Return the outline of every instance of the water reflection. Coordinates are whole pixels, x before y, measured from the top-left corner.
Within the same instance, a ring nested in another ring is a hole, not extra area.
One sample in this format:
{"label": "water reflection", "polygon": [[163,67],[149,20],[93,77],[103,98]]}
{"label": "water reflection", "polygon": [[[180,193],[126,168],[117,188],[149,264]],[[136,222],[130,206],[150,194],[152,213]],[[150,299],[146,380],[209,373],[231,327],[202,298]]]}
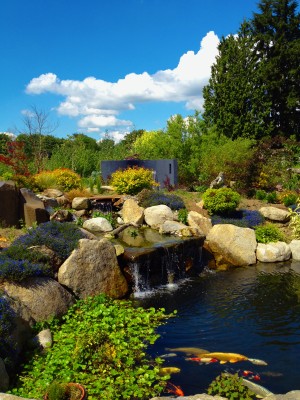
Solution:
{"label": "water reflection", "polygon": [[[166,353],[166,348],[183,347],[198,347],[213,351],[240,353],[252,358],[258,358],[268,361],[268,367],[250,365],[246,362],[228,365],[237,369],[253,369],[261,375],[261,384],[275,393],[285,393],[290,390],[300,389],[297,354],[300,354],[300,274],[296,272],[300,265],[284,263],[273,265],[260,264],[256,266],[215,273],[208,272],[202,273],[200,277],[187,280],[178,286],[177,290],[170,291],[165,287],[138,301],[143,306],[164,307],[168,312],[178,309],[178,316],[159,328],[160,338],[150,351],[155,355]],[[218,374],[226,369],[227,364],[199,365],[187,361],[179,355],[175,364],[181,369],[181,373],[172,377],[172,381],[183,388],[186,395],[204,392],[208,385]],[[174,358],[170,361],[166,360],[167,364],[174,365]]]}

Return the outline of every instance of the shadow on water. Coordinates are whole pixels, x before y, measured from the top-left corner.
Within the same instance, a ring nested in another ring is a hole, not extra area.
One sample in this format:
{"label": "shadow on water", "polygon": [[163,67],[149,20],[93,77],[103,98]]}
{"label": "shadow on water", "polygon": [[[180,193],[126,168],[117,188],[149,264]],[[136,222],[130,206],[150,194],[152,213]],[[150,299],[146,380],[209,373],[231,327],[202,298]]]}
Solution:
{"label": "shadow on water", "polygon": [[182,347],[197,347],[213,352],[230,352],[243,354],[250,358],[264,359],[268,364],[267,366],[254,365],[248,361],[229,364],[214,363],[206,365],[185,360],[185,353],[176,352],[176,356],[166,358],[165,365],[180,367],[181,373],[172,375],[171,382],[182,387],[186,395],[205,392],[210,382],[223,371],[250,370],[259,374],[261,379],[258,383],[275,393],[285,393],[291,390],[300,389],[299,368],[300,340],[300,262],[298,263],[263,264],[221,272],[202,272],[199,277],[185,279],[179,284],[166,285],[156,290],[137,294],[135,298],[138,305],[145,307],[164,307],[168,313],[177,309],[178,315],[159,328],[158,332],[161,336],[150,350],[152,357],[173,352],[167,349]]}

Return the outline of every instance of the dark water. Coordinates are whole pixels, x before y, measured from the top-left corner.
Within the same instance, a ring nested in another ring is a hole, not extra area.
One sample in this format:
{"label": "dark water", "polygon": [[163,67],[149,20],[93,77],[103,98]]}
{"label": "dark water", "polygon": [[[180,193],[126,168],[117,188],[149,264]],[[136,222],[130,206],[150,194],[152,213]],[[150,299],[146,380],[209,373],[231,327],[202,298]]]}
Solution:
{"label": "dark water", "polygon": [[160,355],[172,352],[166,348],[187,347],[198,347],[214,352],[230,352],[243,354],[250,358],[262,359],[267,362],[268,366],[257,366],[247,361],[230,364],[213,363],[205,365],[185,360],[184,354],[177,353],[177,357],[166,358],[165,366],[175,366],[181,369],[181,373],[172,375],[171,382],[182,387],[186,396],[205,392],[210,382],[218,375],[227,369],[233,372],[237,370],[250,370],[259,374],[261,379],[258,383],[275,393],[285,393],[291,390],[300,389],[300,262],[292,264],[264,264],[217,273],[205,272],[198,278],[182,282],[178,286],[165,287],[137,298],[137,303],[145,307],[164,307],[167,312],[178,310],[178,315],[159,328],[158,332],[161,336],[150,349],[151,355]]}

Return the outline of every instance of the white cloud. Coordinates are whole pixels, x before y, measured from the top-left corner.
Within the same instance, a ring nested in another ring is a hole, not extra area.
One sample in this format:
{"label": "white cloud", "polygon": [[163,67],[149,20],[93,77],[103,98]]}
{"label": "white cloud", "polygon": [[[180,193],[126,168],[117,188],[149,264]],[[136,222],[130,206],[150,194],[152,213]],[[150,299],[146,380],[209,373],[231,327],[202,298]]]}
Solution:
{"label": "white cloud", "polygon": [[28,94],[39,94],[47,92],[63,96],[64,100],[60,103],[57,109],[60,114],[79,118],[78,126],[89,131],[94,131],[106,128],[117,128],[128,129],[133,126],[131,122],[116,118],[122,111],[135,109],[135,104],[149,102],[185,102],[187,109],[201,109],[203,104],[202,93],[203,86],[207,84],[210,74],[210,69],[218,52],[217,47],[220,41],[214,32],[210,32],[201,40],[199,52],[189,51],[180,58],[178,65],[175,69],[159,71],[152,75],[145,72],[141,74],[131,73],[114,83],[101,80],[94,77],[88,77],[81,81],[73,80],[61,80],[53,73],[47,73],[31,80],[25,89]]}

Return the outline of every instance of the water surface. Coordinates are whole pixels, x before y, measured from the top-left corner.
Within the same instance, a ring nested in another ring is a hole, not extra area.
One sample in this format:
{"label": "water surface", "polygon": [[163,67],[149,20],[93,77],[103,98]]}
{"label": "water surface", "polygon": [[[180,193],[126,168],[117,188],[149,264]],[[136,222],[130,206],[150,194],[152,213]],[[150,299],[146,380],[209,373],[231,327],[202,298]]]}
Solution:
{"label": "water surface", "polygon": [[261,380],[257,382],[275,393],[285,393],[291,390],[300,390],[300,371],[299,367],[300,345],[300,263],[264,264],[222,272],[203,272],[199,278],[188,279],[177,285],[166,286],[136,297],[137,304],[146,307],[164,307],[167,312],[178,310],[177,317],[171,319],[157,330],[161,336],[150,349],[151,355],[155,356],[170,353],[169,348],[186,347],[198,347],[214,352],[230,352],[243,354],[250,358],[264,359],[268,364],[267,366],[257,366],[247,361],[230,364],[215,363],[204,365],[186,360],[184,354],[178,352],[176,357],[167,358],[164,366],[175,366],[181,369],[181,373],[172,375],[171,382],[182,387],[185,395],[203,393],[214,378],[226,369],[232,372],[239,370],[250,370],[260,375]]}

